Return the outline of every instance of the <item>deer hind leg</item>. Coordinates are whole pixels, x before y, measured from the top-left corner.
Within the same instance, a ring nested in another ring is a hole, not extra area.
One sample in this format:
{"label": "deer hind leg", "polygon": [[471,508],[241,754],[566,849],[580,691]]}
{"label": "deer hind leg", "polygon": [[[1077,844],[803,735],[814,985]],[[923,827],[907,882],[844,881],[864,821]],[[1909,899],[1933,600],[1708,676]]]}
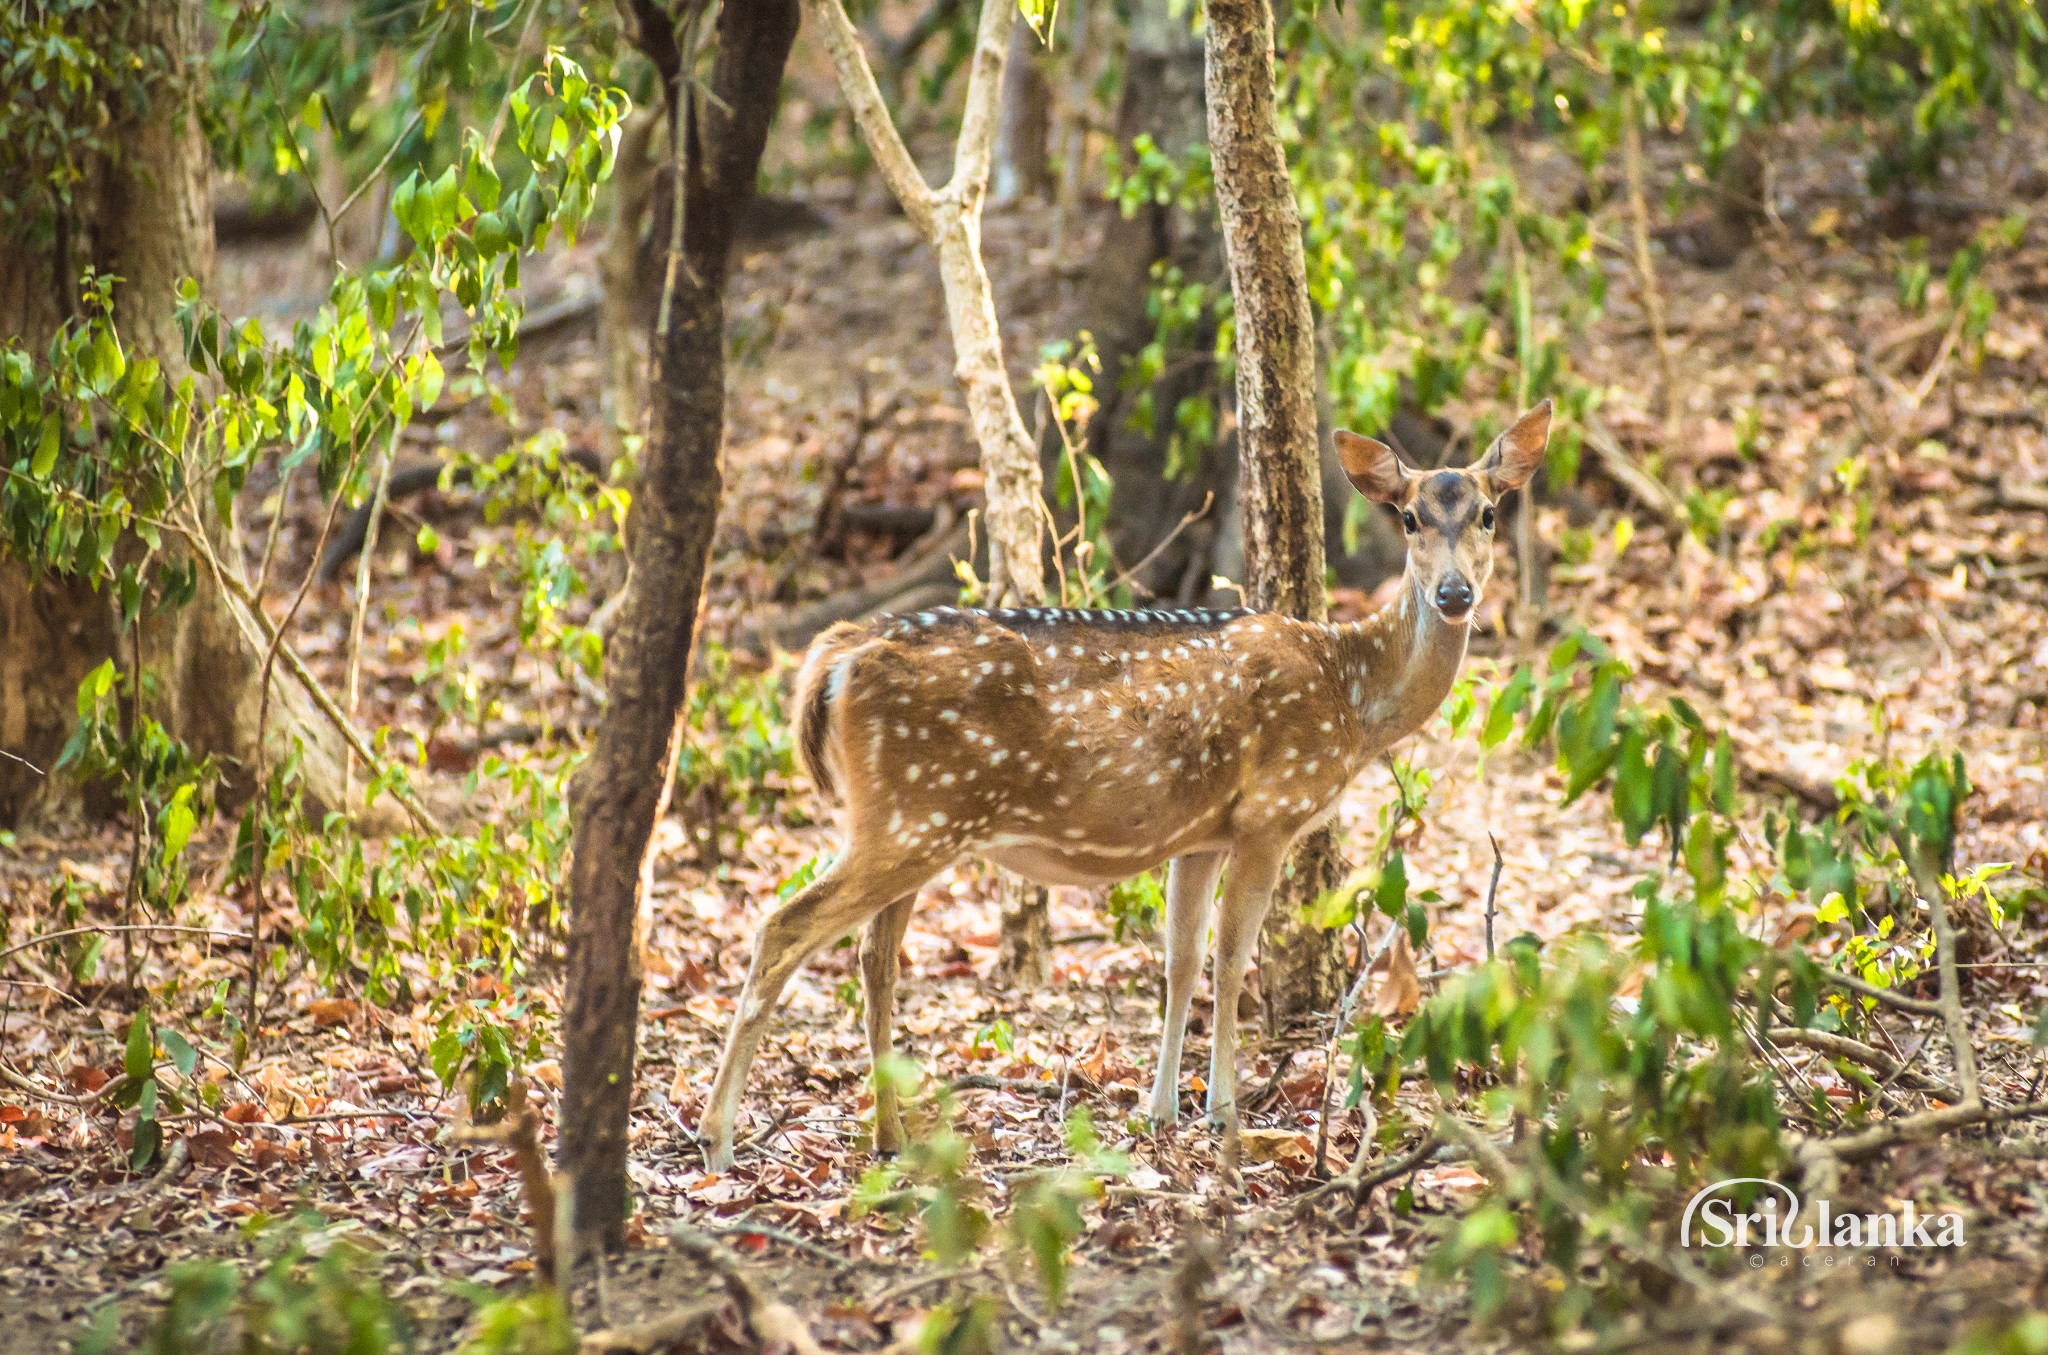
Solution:
{"label": "deer hind leg", "polygon": [[824,874],[768,916],[761,926],[744,991],[731,1023],[708,1104],[697,1129],[711,1170],[724,1171],[732,1165],[732,1136],[740,1095],[767,1024],[790,978],[812,954],[836,938],[854,930],[874,914],[916,888],[944,862],[902,863],[883,871],[848,859],[851,849]]}
{"label": "deer hind leg", "polygon": [[[860,961],[865,1000],[865,1022],[871,1053],[871,1070],[878,1073],[892,1046],[892,1028],[900,949],[914,906],[916,894],[906,894],[874,916],[869,922],[861,944]],[[875,1148],[878,1156],[900,1153],[904,1140],[896,1086],[890,1078],[875,1076]]]}
{"label": "deer hind leg", "polygon": [[1183,1042],[1191,998],[1199,980],[1211,905],[1224,856],[1220,851],[1177,857],[1171,864],[1167,884],[1166,941],[1166,996],[1162,1042],[1148,1116],[1155,1130],[1171,1126],[1178,1121],[1179,1099],[1178,1084]]}
{"label": "deer hind leg", "polygon": [[1237,1007],[1246,969],[1278,876],[1285,849],[1239,845],[1234,853],[1223,892],[1218,920],[1214,970],[1215,1014],[1207,1108],[1210,1123],[1220,1126],[1236,1118],[1234,1052],[1237,1032]]}

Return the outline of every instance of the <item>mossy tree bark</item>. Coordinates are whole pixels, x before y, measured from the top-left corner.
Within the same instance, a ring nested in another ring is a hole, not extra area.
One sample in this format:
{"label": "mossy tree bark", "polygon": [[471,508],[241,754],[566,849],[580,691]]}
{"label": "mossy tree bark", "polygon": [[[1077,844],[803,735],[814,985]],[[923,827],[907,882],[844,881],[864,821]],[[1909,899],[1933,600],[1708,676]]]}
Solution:
{"label": "mossy tree bark", "polygon": [[[114,290],[114,319],[125,348],[154,357],[171,374],[186,367],[175,315],[181,281],[193,277],[206,292],[213,278],[214,245],[209,152],[198,118],[202,13],[197,0],[122,0],[93,17],[131,51],[150,53],[136,103],[115,102],[126,111],[105,134],[109,150],[91,166],[46,248],[37,240],[0,241],[0,330],[37,356],[76,310],[77,275],[88,264],[120,279]],[[6,646],[49,643],[58,662],[0,665],[0,747],[36,764],[39,774],[8,758],[0,760],[0,822],[40,825],[73,817],[88,806],[81,788],[51,766],[75,722],[77,681],[108,656],[128,666],[129,645],[116,642],[111,589],[65,579],[32,580],[16,561],[0,557],[0,608]],[[223,797],[231,802],[254,790],[264,640],[253,615],[201,562],[195,598],[169,615],[146,613],[141,660],[155,682],[149,713],[199,752],[219,755],[227,771]],[[274,670],[265,739],[274,760],[298,741],[305,751],[304,786],[317,811],[344,806],[344,747],[281,663]],[[221,570],[243,579],[242,553],[233,520],[213,523],[208,545]]]}

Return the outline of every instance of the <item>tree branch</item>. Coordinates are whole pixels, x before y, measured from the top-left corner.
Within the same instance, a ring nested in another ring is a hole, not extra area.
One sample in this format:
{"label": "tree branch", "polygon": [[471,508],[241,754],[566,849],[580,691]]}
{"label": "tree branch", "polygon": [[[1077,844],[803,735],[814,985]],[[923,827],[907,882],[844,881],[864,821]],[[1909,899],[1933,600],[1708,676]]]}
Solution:
{"label": "tree branch", "polygon": [[1018,5],[1007,0],[985,0],[979,21],[952,178],[942,192],[962,202],[978,201],[987,186],[997,125],[1003,73],[1011,31],[1020,11]]}
{"label": "tree branch", "polygon": [[[839,85],[882,175],[921,234],[929,238],[933,235],[934,196],[897,131],[841,0],[802,0],[811,30],[819,36],[832,60]],[[987,8],[1008,9],[1006,4],[992,3]],[[975,79],[979,80],[979,51]],[[987,155],[984,151],[983,168],[985,176]],[[971,85],[969,101],[972,108],[973,92]]]}

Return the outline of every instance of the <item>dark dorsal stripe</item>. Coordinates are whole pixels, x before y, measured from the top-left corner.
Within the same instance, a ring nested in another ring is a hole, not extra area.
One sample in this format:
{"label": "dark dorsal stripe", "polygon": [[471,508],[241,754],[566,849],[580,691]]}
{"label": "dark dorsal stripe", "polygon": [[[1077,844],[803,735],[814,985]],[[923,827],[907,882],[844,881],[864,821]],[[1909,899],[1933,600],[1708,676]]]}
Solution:
{"label": "dark dorsal stripe", "polygon": [[984,619],[1017,633],[1062,626],[1083,626],[1129,630],[1155,628],[1223,625],[1254,614],[1250,609],[1169,608],[1155,609],[1086,609],[1051,607],[988,610],[939,607],[920,612],[896,614],[882,619],[903,628],[938,625],[959,620]]}

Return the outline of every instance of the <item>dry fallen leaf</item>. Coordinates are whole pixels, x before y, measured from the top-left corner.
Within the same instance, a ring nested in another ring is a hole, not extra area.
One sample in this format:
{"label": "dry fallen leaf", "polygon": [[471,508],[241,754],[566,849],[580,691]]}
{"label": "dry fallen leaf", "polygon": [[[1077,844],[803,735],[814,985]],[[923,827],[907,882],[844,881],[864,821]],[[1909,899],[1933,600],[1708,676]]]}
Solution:
{"label": "dry fallen leaf", "polygon": [[359,1006],[353,999],[343,998],[314,999],[306,1009],[316,1029],[351,1025],[358,1014]]}
{"label": "dry fallen leaf", "polygon": [[1419,1006],[1421,991],[1407,932],[1403,930],[1397,934],[1393,947],[1388,956],[1387,970],[1376,991],[1370,1010],[1382,1016],[1398,1016],[1410,1014]]}
{"label": "dry fallen leaf", "polygon": [[1313,1141],[1307,1134],[1292,1130],[1247,1128],[1240,1131],[1241,1152],[1252,1162],[1279,1162],[1284,1166],[1298,1170],[1305,1169],[1313,1162]]}

